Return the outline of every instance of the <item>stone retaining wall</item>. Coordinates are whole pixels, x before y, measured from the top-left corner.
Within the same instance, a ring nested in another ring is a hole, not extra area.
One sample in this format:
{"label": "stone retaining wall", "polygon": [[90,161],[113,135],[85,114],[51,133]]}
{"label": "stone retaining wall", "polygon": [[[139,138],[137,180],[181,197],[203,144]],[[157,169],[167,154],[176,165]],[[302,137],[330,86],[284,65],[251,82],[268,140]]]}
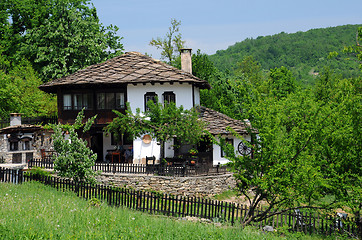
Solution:
{"label": "stone retaining wall", "polygon": [[136,190],[151,190],[175,195],[203,197],[211,197],[215,195],[234,188],[236,184],[235,180],[232,174],[230,173],[222,175],[208,176],[186,177],[151,176],[150,175],[132,174],[122,174],[102,173],[97,179],[100,184],[109,185],[120,187],[132,188]]}

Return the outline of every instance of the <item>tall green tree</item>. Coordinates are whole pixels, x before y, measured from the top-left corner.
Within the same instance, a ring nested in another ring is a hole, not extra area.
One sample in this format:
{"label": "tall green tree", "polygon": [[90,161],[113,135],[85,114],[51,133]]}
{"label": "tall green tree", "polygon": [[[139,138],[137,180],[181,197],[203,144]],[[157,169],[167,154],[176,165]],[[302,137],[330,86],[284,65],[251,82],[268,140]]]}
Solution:
{"label": "tall green tree", "polygon": [[323,162],[323,166],[322,170],[327,174],[335,178],[333,185],[336,189],[336,196],[340,202],[341,207],[347,206],[351,211],[355,215],[356,219],[360,219],[362,206],[362,164],[361,160],[362,144],[362,117],[361,113],[362,91],[361,78],[343,79],[338,79],[329,72],[323,75],[317,80],[317,87],[315,91],[315,98],[317,102],[325,107],[331,114],[328,119],[328,127],[317,133],[321,143],[316,155],[319,161]]}
{"label": "tall green tree", "polygon": [[0,115],[7,118],[11,112],[16,112],[23,113],[26,117],[39,116],[44,116],[55,115],[57,111],[56,97],[54,95],[48,94],[38,89],[38,87],[42,82],[28,61],[23,60],[14,67],[5,71],[0,69]]}
{"label": "tall green tree", "polygon": [[[230,165],[238,182],[237,189],[249,202],[250,207],[243,222],[245,225],[253,221],[260,221],[277,213],[299,208],[328,209],[338,206],[338,197],[327,203],[320,201],[327,194],[340,195],[339,191],[334,184],[341,175],[328,174],[327,170],[318,153],[319,148],[328,144],[324,140],[327,136],[321,132],[333,134],[335,129],[330,129],[330,118],[338,106],[327,108],[315,102],[308,92],[300,91],[289,95],[279,100],[272,96],[264,98],[260,101],[253,101],[248,113],[250,117],[252,126],[249,131],[252,136],[252,143],[244,142],[247,146],[253,149],[253,155],[236,156],[233,149],[229,149],[227,156],[231,161]],[[255,212],[265,202],[267,206],[263,212]],[[257,129],[258,135],[252,130]],[[221,140],[220,145],[225,145]]]}
{"label": "tall green tree", "polygon": [[275,68],[270,70],[269,87],[269,93],[279,99],[285,97],[296,90],[296,84],[295,79],[291,71],[285,67],[283,66],[279,68]]}
{"label": "tall green tree", "polygon": [[172,64],[179,55],[180,51],[180,49],[184,48],[185,41],[182,40],[182,36],[179,29],[182,22],[172,18],[171,21],[171,25],[169,28],[169,30],[164,38],[158,37],[155,40],[153,37],[149,44],[152,46],[156,47],[157,49],[161,49],[161,58],[167,61],[167,63]]}
{"label": "tall green tree", "polygon": [[10,57],[15,57],[18,59],[26,58],[32,63],[35,70],[38,71],[43,81],[47,81],[67,75],[87,66],[104,61],[122,52],[123,46],[120,42],[121,37],[115,36],[118,28],[113,26],[105,27],[100,23],[95,8],[86,0],[57,0],[43,1],[27,0],[23,1],[17,0],[5,0],[10,26],[9,36],[12,47],[7,49],[6,54]]}

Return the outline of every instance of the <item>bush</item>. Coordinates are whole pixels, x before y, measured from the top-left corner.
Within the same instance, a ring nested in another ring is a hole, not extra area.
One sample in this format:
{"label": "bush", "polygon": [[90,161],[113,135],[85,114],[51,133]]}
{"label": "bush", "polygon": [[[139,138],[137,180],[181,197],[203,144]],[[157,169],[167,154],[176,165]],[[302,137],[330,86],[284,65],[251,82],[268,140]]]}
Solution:
{"label": "bush", "polygon": [[51,176],[51,172],[44,170],[44,168],[38,167],[34,167],[30,169],[26,172],[25,173],[26,176],[32,176],[36,179],[38,179],[42,177],[46,177]]}

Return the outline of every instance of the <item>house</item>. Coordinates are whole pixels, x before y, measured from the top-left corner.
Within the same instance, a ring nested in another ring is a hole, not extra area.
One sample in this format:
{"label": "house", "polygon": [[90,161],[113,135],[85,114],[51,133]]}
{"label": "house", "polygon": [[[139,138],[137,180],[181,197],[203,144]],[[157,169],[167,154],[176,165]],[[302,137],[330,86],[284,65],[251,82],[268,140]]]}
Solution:
{"label": "house", "polygon": [[43,153],[44,155],[46,151],[52,151],[52,140],[51,136],[52,132],[43,128],[42,126],[29,124],[22,124],[21,114],[17,113],[10,113],[10,126],[0,129],[0,161],[7,163],[24,164],[33,158],[41,158]]}
{"label": "house", "polygon": [[[103,128],[117,116],[112,112],[113,108],[125,114],[126,102],[130,103],[132,113],[138,108],[142,111],[148,110],[146,104],[149,100],[153,100],[157,97],[161,102],[174,102],[178,106],[182,105],[186,110],[200,105],[200,89],[206,89],[211,88],[207,81],[197,78],[191,74],[191,49],[183,49],[181,53],[182,71],[160,61],[136,52],[129,52],[101,63],[90,66],[65,77],[53,80],[38,87],[45,92],[57,94],[58,104],[58,117],[60,124],[73,123],[79,111],[84,108],[84,113],[87,118],[98,114],[95,123],[86,137],[92,150],[99,155],[97,161],[126,161],[120,155],[114,160],[114,150],[117,145],[113,136],[104,132]],[[125,136],[122,143],[124,150],[133,147],[133,154],[132,163],[145,163],[146,156],[155,156],[159,160],[160,152],[160,147],[155,139],[150,139],[149,134],[134,140],[130,136]],[[230,124],[237,129],[240,134],[247,134],[246,129],[243,122],[231,119],[224,115],[205,108],[201,108],[202,112],[201,116],[209,124],[211,132],[215,134],[221,134],[233,139],[232,135],[226,131],[226,126]],[[214,164],[225,162],[219,147],[204,146],[202,151],[210,153]],[[175,157],[175,150],[171,147],[173,143],[169,142],[165,147],[165,157]],[[188,148],[180,148],[178,153],[184,153]],[[237,146],[241,140],[233,140],[233,144]]]}

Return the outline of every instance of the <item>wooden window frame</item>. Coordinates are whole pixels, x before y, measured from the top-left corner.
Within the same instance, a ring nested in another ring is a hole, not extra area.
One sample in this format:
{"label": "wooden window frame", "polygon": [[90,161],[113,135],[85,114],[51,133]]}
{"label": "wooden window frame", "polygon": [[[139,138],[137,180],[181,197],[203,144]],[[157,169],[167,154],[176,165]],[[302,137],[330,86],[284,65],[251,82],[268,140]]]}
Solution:
{"label": "wooden window frame", "polygon": [[[232,138],[225,138],[225,143],[229,143],[230,144],[234,147],[234,139]],[[225,158],[223,157],[225,157],[225,153],[220,145],[220,148],[221,152],[220,153],[221,157]]]}
{"label": "wooden window frame", "polygon": [[145,112],[150,110],[149,109],[147,106],[148,101],[152,100],[155,104],[157,103],[157,99],[158,95],[154,92],[147,92],[144,96],[144,106]]}
{"label": "wooden window frame", "polygon": [[163,102],[164,104],[172,102],[176,104],[176,96],[174,92],[172,91],[167,91],[163,93]]}

